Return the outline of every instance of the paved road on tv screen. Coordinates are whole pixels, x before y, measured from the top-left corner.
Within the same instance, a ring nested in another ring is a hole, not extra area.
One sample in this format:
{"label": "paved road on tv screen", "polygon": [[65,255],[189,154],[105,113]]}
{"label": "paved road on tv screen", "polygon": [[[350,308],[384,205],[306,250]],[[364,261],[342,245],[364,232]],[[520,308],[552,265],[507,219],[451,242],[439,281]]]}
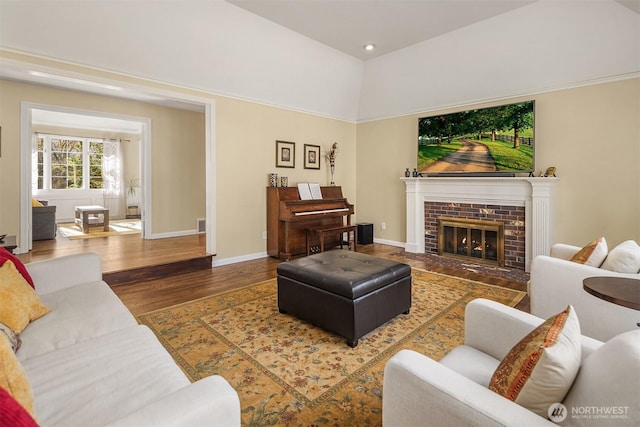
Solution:
{"label": "paved road on tv screen", "polygon": [[479,172],[495,171],[496,167],[487,147],[483,144],[474,141],[462,140],[463,146],[457,151],[444,157],[438,161],[433,163],[420,172],[456,172],[460,171]]}

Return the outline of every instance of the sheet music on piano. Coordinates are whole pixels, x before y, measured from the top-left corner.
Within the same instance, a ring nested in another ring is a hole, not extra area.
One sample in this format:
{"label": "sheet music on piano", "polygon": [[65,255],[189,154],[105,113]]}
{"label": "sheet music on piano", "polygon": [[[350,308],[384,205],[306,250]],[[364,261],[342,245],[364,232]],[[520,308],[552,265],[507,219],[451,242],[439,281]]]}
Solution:
{"label": "sheet music on piano", "polygon": [[311,193],[313,199],[323,199],[319,183],[309,183],[309,186]]}
{"label": "sheet music on piano", "polygon": [[319,183],[297,183],[300,199],[303,200],[322,199],[322,195]]}

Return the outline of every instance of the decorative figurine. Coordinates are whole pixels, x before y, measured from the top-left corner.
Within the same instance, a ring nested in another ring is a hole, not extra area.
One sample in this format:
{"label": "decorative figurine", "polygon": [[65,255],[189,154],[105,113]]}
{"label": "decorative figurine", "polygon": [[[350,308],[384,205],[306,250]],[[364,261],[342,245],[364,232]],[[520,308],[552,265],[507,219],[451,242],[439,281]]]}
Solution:
{"label": "decorative figurine", "polygon": [[331,149],[327,155],[330,165],[331,176],[331,180],[330,185],[335,185],[334,177],[335,167],[335,161],[337,156],[338,150],[338,146],[337,142],[334,142]]}

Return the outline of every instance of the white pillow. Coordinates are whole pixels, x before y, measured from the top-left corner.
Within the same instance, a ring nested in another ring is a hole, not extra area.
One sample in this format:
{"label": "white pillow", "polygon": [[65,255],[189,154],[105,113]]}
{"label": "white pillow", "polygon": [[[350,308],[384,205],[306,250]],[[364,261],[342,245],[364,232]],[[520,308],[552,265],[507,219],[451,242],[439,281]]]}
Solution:
{"label": "white pillow", "polygon": [[622,273],[640,273],[640,246],[633,240],[627,240],[618,245],[610,251],[601,267],[601,268],[612,271]]}
{"label": "white pillow", "polygon": [[640,387],[640,330],[634,330],[618,335],[611,339],[586,358],[581,367],[572,387],[563,402],[568,414],[562,426],[631,426],[638,427],[638,391]]}

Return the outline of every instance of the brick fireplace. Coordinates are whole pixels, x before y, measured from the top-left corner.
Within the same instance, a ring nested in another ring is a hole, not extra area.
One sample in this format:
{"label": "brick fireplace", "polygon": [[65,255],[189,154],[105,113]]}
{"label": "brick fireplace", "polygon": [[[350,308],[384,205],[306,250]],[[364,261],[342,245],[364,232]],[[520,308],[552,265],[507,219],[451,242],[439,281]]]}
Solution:
{"label": "brick fireplace", "polygon": [[[423,203],[425,208],[425,253],[437,253],[441,255],[451,254],[460,257],[467,257],[477,261],[482,261],[512,268],[525,270],[525,208],[521,206],[492,205],[449,202],[427,202]],[[465,250],[461,249],[460,245],[466,245]]]}
{"label": "brick fireplace", "polygon": [[[415,253],[438,253],[439,225],[439,218],[470,220],[477,220],[481,224],[488,222],[500,223],[503,227],[504,256],[502,260],[495,260],[498,265],[529,271],[530,262],[533,257],[540,254],[549,255],[552,224],[551,206],[553,197],[553,188],[558,179],[554,178],[485,177],[430,177],[426,178],[402,178],[406,185],[407,215],[407,241],[404,250]],[[474,254],[473,249],[469,249],[470,259],[477,258],[484,260],[489,257],[479,254],[477,247]],[[481,246],[488,245],[485,238]]]}

